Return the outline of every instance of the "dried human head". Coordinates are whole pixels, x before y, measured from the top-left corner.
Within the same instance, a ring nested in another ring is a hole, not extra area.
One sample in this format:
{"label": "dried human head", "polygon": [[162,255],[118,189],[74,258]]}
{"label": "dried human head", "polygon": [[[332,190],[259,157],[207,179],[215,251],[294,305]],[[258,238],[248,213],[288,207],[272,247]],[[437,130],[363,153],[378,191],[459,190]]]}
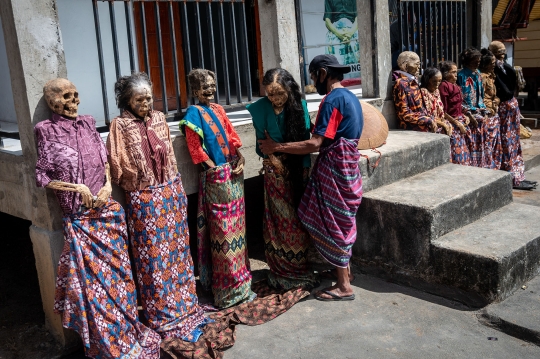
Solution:
{"label": "dried human head", "polygon": [[189,86],[191,90],[192,95],[198,99],[201,104],[209,105],[210,101],[214,99],[214,97],[216,90],[216,77],[214,72],[204,69],[193,69],[188,75],[188,80]]}
{"label": "dried human head", "polygon": [[134,73],[129,76],[124,76],[119,78],[115,85],[115,93],[117,105],[120,109],[129,111],[140,118],[144,118],[151,109],[153,104],[152,91],[152,85],[146,73],[142,72],[140,73]]}
{"label": "dried human head", "polygon": [[502,42],[498,41],[492,41],[489,46],[488,49],[493,53],[497,60],[503,61],[505,57],[506,53],[506,48],[504,44]]}
{"label": "dried human head", "polygon": [[421,65],[419,56],[415,53],[411,51],[403,51],[398,57],[397,62],[398,66],[402,71],[406,72],[415,76],[419,75]]}
{"label": "dried human head", "polygon": [[496,61],[496,59],[493,53],[487,49],[482,49],[481,52],[482,56],[480,61],[479,70],[484,73],[493,73],[495,67]]}
{"label": "dried human head", "polygon": [[438,67],[442,74],[443,80],[445,80],[451,83],[455,84],[457,81],[457,66],[454,62],[450,61],[443,61],[439,63]]}
{"label": "dried human head", "polygon": [[441,71],[437,68],[433,67],[429,67],[425,69],[425,70],[421,78],[421,83],[420,87],[425,88],[431,93],[435,92],[439,87],[439,86],[442,81],[442,76]]}
{"label": "dried human head", "polygon": [[477,48],[473,47],[470,47],[466,49],[460,54],[460,64],[464,67],[468,68],[472,70],[476,70],[478,68],[482,54],[481,53]]}
{"label": "dried human head", "polygon": [[68,118],[76,118],[78,114],[78,106],[80,102],[78,91],[73,83],[66,79],[62,78],[57,78],[46,83],[43,89],[44,96],[50,109],[55,113]]}

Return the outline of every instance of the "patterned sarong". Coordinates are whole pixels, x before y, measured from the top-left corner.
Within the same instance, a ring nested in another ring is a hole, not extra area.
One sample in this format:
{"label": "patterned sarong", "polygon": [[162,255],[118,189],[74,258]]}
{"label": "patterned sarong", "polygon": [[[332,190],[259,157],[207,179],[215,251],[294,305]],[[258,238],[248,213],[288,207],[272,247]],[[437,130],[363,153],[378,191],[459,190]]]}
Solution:
{"label": "patterned sarong", "polygon": [[468,132],[466,137],[466,141],[468,146],[471,159],[471,166],[480,167],[484,167],[485,156],[484,155],[484,135],[485,129],[484,120],[483,116],[474,114],[474,116],[478,123],[478,127],[470,127],[470,133]]}
{"label": "patterned sarong", "polygon": [[[471,130],[469,126],[465,126],[467,131],[465,134],[462,134],[459,128],[454,124],[452,124],[452,136],[450,137],[451,151],[451,157],[452,163],[464,165],[469,166],[471,165],[471,158],[468,145],[467,144],[467,137],[471,137]],[[463,117],[456,119],[464,125]]]}
{"label": "patterned sarong", "polygon": [[63,326],[76,331],[82,337],[86,356],[94,358],[159,358],[161,339],[159,335],[139,322],[137,311],[137,295],[127,248],[127,234],[124,210],[118,203],[111,199],[102,208],[82,211],[64,218],[64,229],[65,241],[58,267],[54,311],[62,316]]}
{"label": "patterned sarong", "polygon": [[243,174],[236,175],[231,172],[236,166],[236,161],[206,170],[200,174],[197,222],[197,236],[199,263],[199,276],[201,283],[206,290],[212,290],[214,297],[214,305],[223,309],[245,301],[249,301],[256,297],[251,288],[251,275],[247,250],[245,219],[245,209],[243,179]]}
{"label": "patterned sarong", "polygon": [[311,236],[315,247],[328,262],[337,267],[347,268],[352,252],[352,247],[356,239],[356,213],[361,202],[362,194],[362,180],[358,164],[360,156],[357,146],[357,142],[342,138],[329,146],[321,149],[313,169],[312,174],[298,210],[299,218]]}
{"label": "patterned sarong", "polygon": [[501,137],[502,157],[501,170],[508,171],[513,175],[513,184],[518,185],[525,179],[524,170],[524,165],[519,134],[520,136],[520,111],[516,98],[512,98],[511,100],[505,102],[501,102],[499,106],[499,115],[501,123],[500,127]]}
{"label": "patterned sarong", "polygon": [[495,116],[488,117],[484,122],[484,168],[493,169],[500,169],[501,165],[501,147],[500,126],[500,122],[498,114],[493,115]]}
{"label": "patterned sarong", "polygon": [[189,233],[187,223],[187,199],[182,185],[180,173],[175,178],[167,183],[137,191],[128,192],[128,222],[133,253],[143,310],[151,328],[155,330],[164,338],[174,337],[196,342],[201,333],[199,326],[205,323],[203,312],[198,303],[193,267],[189,244]]}
{"label": "patterned sarong", "polygon": [[288,290],[297,287],[302,287],[310,289],[318,285],[318,281],[313,272],[309,271],[307,257],[309,243],[309,237],[299,219],[293,204],[293,196],[290,182],[286,180],[280,175],[275,173],[273,166],[265,164],[264,185],[265,210],[263,221],[263,236],[265,244],[265,254],[270,270],[268,281],[271,286]]}

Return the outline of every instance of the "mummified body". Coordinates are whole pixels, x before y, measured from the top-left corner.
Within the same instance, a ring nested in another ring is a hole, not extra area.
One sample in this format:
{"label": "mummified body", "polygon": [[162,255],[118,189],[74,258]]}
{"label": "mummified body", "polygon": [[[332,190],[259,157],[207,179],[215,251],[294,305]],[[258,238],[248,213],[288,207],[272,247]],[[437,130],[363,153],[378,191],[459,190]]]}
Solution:
{"label": "mummified body", "polygon": [[95,120],[90,116],[78,116],[79,97],[75,86],[66,79],[56,79],[47,83],[44,88],[45,99],[53,112],[52,118],[36,125],[35,130],[38,146],[38,161],[36,167],[37,184],[54,190],[64,214],[63,218],[65,241],[64,248],[59,261],[54,311],[62,315],[63,326],[74,330],[82,337],[86,356],[97,358],[159,358],[159,347],[161,340],[158,334],[140,323],[137,312],[136,291],[127,250],[127,233],[124,212],[121,206],[110,197],[111,186],[105,146],[95,127]]}
{"label": "mummified body", "polygon": [[198,105],[190,106],[180,124],[181,128],[185,134],[190,154],[195,164],[202,164],[204,171],[200,174],[197,222],[198,237],[199,275],[204,288],[213,292],[215,306],[223,308],[254,299],[256,295],[251,291],[251,275],[247,253],[243,172],[244,159],[238,149],[242,144],[224,110],[220,105],[212,103],[216,89],[214,72],[202,69],[196,69],[189,72],[188,79],[192,93],[199,101]]}
{"label": "mummified body", "polygon": [[177,168],[168,126],[163,113],[151,110],[153,101],[151,84],[146,74],[137,73],[119,79],[115,86],[117,102],[123,114],[112,121],[107,141],[112,180],[125,190],[128,207],[128,224],[132,243],[133,255],[144,313],[149,325],[164,338],[179,338],[189,341],[196,341],[202,333],[201,326],[206,323],[202,310],[198,305],[192,261],[189,244],[189,233],[187,225],[187,200]]}

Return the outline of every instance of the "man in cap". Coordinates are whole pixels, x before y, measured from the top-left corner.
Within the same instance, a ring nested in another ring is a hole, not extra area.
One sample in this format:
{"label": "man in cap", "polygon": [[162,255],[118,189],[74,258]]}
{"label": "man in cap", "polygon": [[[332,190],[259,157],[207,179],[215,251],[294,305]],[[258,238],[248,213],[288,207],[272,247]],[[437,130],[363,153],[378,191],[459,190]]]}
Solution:
{"label": "man in cap", "polygon": [[354,295],[350,283],[353,278],[349,266],[352,247],[356,239],[356,213],[362,199],[362,181],[358,163],[360,155],[357,146],[363,127],[363,117],[361,105],[355,95],[340,84],[344,74],[350,72],[350,66],[341,65],[333,55],[318,55],[309,64],[309,71],[318,93],[325,96],[320,105],[311,139],[302,142],[276,143],[268,137],[264,140],[258,140],[261,151],[266,154],[278,153],[305,154],[319,152],[312,174],[298,210],[299,217],[312,239],[315,247],[324,258],[336,268],[335,275],[338,283],[315,293],[315,299],[326,301],[354,300]]}

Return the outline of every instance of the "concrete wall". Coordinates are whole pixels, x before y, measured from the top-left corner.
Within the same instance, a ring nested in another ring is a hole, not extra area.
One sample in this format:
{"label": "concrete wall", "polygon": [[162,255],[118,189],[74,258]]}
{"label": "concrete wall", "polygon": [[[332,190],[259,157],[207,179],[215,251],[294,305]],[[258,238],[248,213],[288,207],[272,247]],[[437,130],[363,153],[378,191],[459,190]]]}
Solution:
{"label": "concrete wall", "polygon": [[8,63],[4,35],[2,28],[2,23],[0,18],[0,78],[3,79],[0,83],[0,121],[4,121],[12,123],[16,123],[17,121],[15,111],[15,107],[13,99],[13,95],[11,85],[11,81]]}
{"label": "concrete wall", "polygon": [[301,83],[300,74],[300,58],[298,50],[298,43],[294,1],[290,0],[275,0],[271,1],[263,0],[258,0],[261,35],[261,47],[263,62],[263,71],[278,67],[283,68],[290,72],[298,83]]}
{"label": "concrete wall", "polygon": [[[104,108],[102,95],[96,36],[94,21],[92,1],[82,0],[56,0],[66,61],[68,78],[76,85],[80,95],[81,101],[78,113],[93,115],[98,125],[105,125]],[[106,86],[108,94],[109,115],[111,119],[117,116],[119,112],[115,102],[114,85],[116,78],[109,7],[109,3],[99,1],[98,5],[106,78]],[[124,2],[114,2],[120,60],[121,75],[127,75],[131,73],[130,67],[128,41],[124,6]],[[136,67],[138,67],[136,55]]]}

